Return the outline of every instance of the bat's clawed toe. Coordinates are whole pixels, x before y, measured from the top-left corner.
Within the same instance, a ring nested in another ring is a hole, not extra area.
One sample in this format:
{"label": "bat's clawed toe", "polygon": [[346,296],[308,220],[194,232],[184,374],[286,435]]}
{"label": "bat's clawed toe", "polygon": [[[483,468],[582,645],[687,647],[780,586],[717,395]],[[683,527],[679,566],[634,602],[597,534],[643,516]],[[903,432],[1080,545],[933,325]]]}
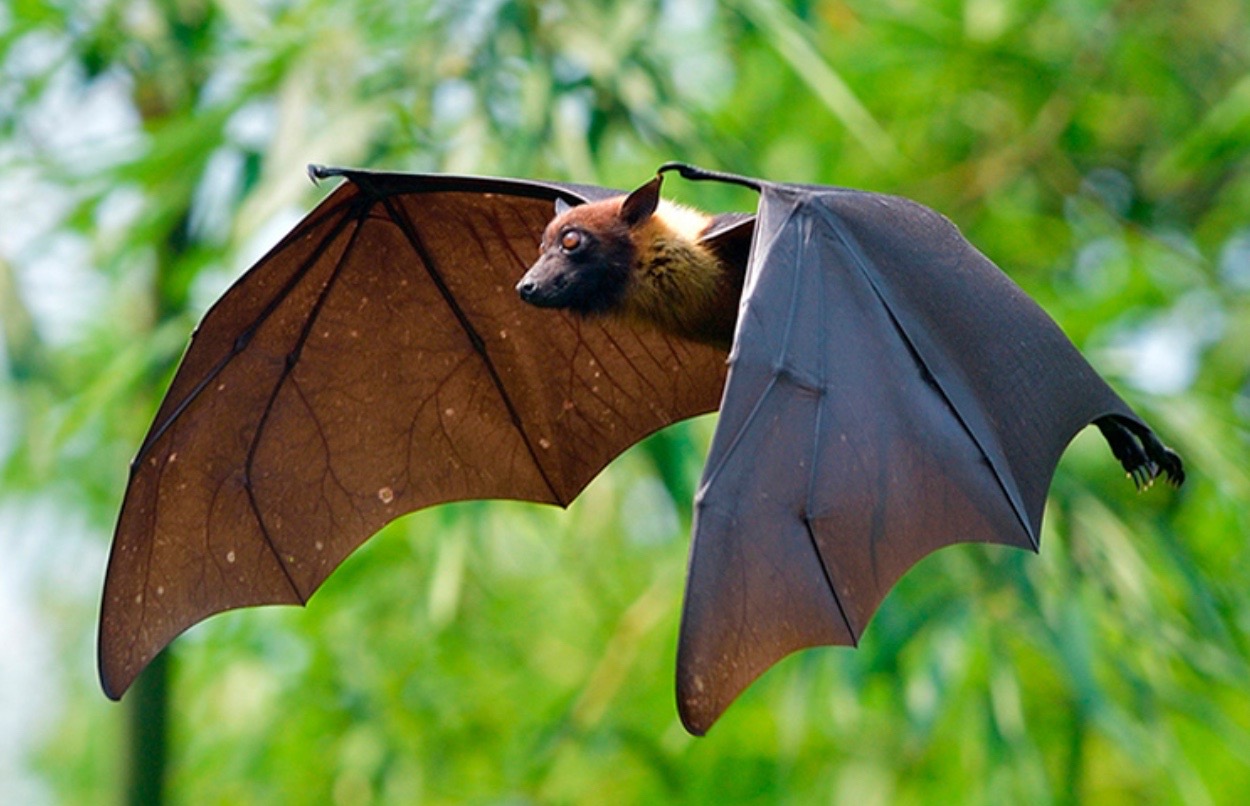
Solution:
{"label": "bat's clawed toe", "polygon": [[1161,453],[1156,461],[1161,471],[1166,477],[1167,482],[1175,487],[1181,486],[1185,479],[1185,474],[1182,461],[1178,453],[1160,443]]}
{"label": "bat's clawed toe", "polygon": [[1183,463],[1179,454],[1162,443],[1153,432],[1148,429],[1138,434],[1144,451],[1148,458],[1148,462],[1151,472],[1151,481],[1161,474],[1165,476],[1168,483],[1175,487],[1179,487],[1183,482],[1185,477]]}
{"label": "bat's clawed toe", "polygon": [[1111,416],[1096,421],[1116,458],[1121,464],[1140,492],[1149,489],[1156,478],[1162,474],[1171,485],[1178,487],[1183,483],[1185,477],[1182,459],[1177,453],[1163,444],[1151,430],[1132,421]]}

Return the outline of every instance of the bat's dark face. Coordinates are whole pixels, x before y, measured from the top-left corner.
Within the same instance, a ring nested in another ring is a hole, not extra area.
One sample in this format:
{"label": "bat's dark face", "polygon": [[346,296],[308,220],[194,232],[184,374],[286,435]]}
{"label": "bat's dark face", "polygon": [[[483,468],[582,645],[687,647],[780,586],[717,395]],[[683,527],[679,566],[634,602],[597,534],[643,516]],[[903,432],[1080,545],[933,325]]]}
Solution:
{"label": "bat's dark face", "polygon": [[630,236],[630,229],[620,217],[621,201],[616,198],[563,210],[547,227],[542,238],[539,257],[518,283],[517,291],[525,302],[541,307],[568,309],[581,314],[608,313],[619,305],[626,292],[636,251]]}

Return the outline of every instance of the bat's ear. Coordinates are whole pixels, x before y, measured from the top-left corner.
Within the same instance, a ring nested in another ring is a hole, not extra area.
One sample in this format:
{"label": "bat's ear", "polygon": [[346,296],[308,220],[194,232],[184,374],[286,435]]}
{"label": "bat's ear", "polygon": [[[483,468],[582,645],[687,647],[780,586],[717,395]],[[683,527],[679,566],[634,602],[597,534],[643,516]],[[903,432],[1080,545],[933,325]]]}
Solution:
{"label": "bat's ear", "polygon": [[559,217],[573,208],[563,197],[556,197],[554,204],[555,215]]}
{"label": "bat's ear", "polygon": [[629,228],[633,228],[647,220],[655,211],[659,201],[662,182],[662,175],[657,175],[654,179],[635,190],[626,197],[622,204],[621,211],[621,217]]}

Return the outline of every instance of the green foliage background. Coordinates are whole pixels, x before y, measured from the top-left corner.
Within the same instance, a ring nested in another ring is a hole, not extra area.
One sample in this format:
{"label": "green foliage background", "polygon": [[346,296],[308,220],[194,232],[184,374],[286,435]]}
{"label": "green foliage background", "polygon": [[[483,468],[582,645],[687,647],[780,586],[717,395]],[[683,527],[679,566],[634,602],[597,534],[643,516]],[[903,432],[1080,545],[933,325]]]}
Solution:
{"label": "green foliage background", "polygon": [[[189,632],[172,650],[168,797],[183,803],[638,802],[1236,802],[1250,787],[1250,555],[1246,551],[1250,390],[1250,10],[1240,0],[944,0],[563,2],[98,0],[90,3],[14,0],[0,9],[0,507],[2,688],[0,725],[0,801],[83,803],[120,799],[125,775],[125,706],[106,702],[94,679],[94,620],[108,541],[131,458],[194,324],[212,299],[323,193],[304,179],[305,162],[559,178],[632,188],[667,158],[777,179],[848,185],[910,196],[944,212],[1051,312],[1092,361],[1188,459],[1186,487],[1135,494],[1094,433],[1078,437],[1055,478],[1040,558],[1003,548],[958,547],[929,558],[890,595],[856,651],[826,648],[793,655],[752,687],[704,740],[683,733],[672,700],[674,654],[692,496],[712,422],[703,420],[664,433],[617,462],[568,512],[501,503],[469,503],[415,514],[366,544],[304,609],[227,613]],[[750,206],[750,196],[669,182],[679,197],[715,208]]]}

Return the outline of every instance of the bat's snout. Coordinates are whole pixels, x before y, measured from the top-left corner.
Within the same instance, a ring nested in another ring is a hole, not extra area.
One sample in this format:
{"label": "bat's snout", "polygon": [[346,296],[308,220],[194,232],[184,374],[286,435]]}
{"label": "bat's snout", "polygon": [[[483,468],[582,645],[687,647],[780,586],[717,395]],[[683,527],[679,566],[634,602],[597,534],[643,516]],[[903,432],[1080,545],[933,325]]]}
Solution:
{"label": "bat's snout", "polygon": [[538,307],[565,307],[568,303],[567,299],[570,286],[569,275],[558,266],[552,267],[544,257],[538,260],[526,273],[517,284],[516,289],[522,300]]}

